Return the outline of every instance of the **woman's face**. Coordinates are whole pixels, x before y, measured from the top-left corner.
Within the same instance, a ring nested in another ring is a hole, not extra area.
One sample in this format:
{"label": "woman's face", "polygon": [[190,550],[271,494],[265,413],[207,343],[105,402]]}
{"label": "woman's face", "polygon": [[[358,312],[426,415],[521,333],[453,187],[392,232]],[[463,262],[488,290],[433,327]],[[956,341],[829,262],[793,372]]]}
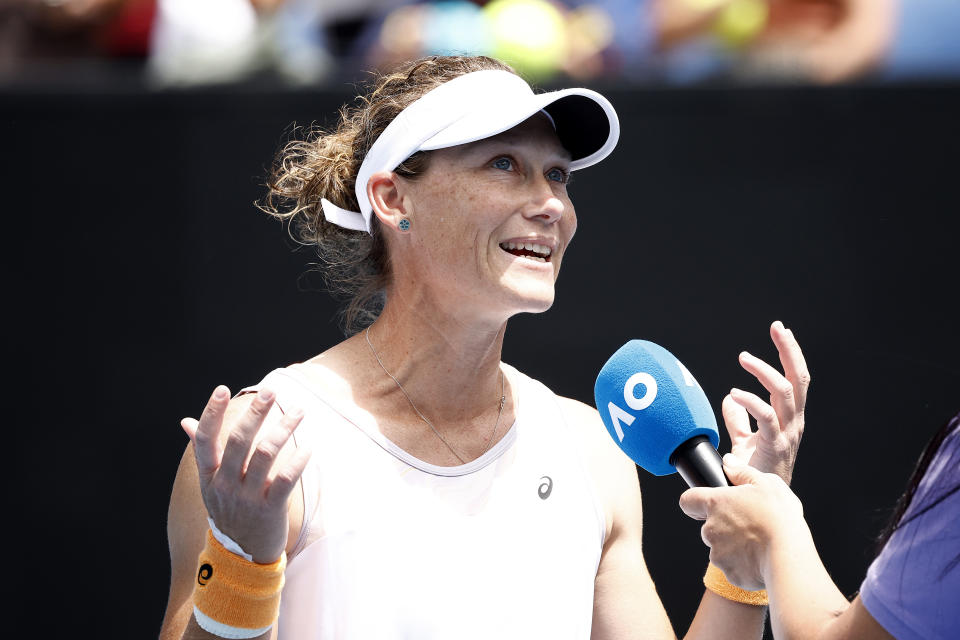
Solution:
{"label": "woman's face", "polygon": [[415,181],[402,180],[401,197],[412,224],[411,233],[400,236],[391,249],[397,278],[412,278],[411,286],[427,288],[426,295],[474,314],[489,313],[492,318],[507,317],[519,312],[536,312],[548,309],[554,301],[554,286],[564,252],[575,232],[577,223],[574,208],[567,192],[570,158],[547,118],[539,113],[506,132],[484,140],[432,152],[427,171]]}

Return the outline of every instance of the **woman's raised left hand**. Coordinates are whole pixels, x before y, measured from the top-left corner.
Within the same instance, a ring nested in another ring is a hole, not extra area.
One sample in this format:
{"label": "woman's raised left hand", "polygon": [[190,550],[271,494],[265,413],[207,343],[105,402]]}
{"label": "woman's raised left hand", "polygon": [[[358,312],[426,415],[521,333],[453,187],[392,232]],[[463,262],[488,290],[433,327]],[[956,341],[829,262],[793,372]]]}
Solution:
{"label": "woman's raised left hand", "polygon": [[[783,372],[745,351],[740,354],[739,361],[743,368],[755,376],[769,394],[769,403],[753,393],[734,388],[722,401],[722,415],[732,443],[731,453],[758,470],[777,474],[789,485],[804,426],[804,411],[810,377],[802,352],[792,332],[777,320],[771,325],[770,335],[777,348]],[[749,415],[755,419],[758,427],[756,432],[751,431]]]}

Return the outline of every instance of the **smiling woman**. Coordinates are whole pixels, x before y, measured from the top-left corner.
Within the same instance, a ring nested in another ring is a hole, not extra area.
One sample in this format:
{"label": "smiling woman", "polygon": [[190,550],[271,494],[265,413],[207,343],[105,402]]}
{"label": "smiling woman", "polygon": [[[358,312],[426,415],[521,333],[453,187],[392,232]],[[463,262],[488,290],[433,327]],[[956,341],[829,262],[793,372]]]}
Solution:
{"label": "smiling woman", "polygon": [[549,118],[541,111],[502,133],[471,143],[428,152],[428,168],[417,180],[398,182],[385,173],[373,174],[370,189],[387,226],[396,218],[407,219],[417,232],[395,237],[389,243],[398,294],[421,305],[430,305],[444,316],[459,316],[475,325],[483,318],[489,319],[488,332],[498,332],[506,318],[518,312],[540,312],[552,306],[555,282],[565,249],[577,228],[574,209],[565,189],[571,160]]}
{"label": "smiling woman", "polygon": [[[643,560],[641,497],[634,466],[608,438],[594,409],[553,392],[500,360],[508,318],[550,308],[561,263],[576,230],[576,214],[566,187],[570,172],[598,163],[614,149],[620,132],[616,113],[605,97],[584,88],[537,94],[505,65],[489,58],[437,57],[421,60],[380,79],[352,106],[342,108],[339,127],[290,144],[279,157],[264,209],[295,224],[303,242],[317,246],[332,289],[348,295],[347,340],[299,363],[273,372],[232,399],[226,387],[217,387],[199,419],[182,420],[189,440],[171,497],[168,524],[173,575],[162,638],[534,638],[675,637]],[[743,353],[741,363],[771,392],[771,405],[748,393],[734,396],[724,411],[735,447],[756,466],[790,476],[799,441],[808,375],[793,334],[776,322],[771,329],[785,372]],[[763,610],[719,588],[721,595],[690,585],[702,602],[687,638],[748,638],[762,635]],[[747,411],[760,419],[757,434],[745,426]]]}
{"label": "smiling woman", "polygon": [[[509,130],[530,115],[527,102],[532,99],[535,106],[549,102],[536,97],[507,65],[487,57],[428,58],[380,78],[368,95],[358,96],[355,105],[342,107],[339,127],[333,133],[315,129],[306,140],[291,142],[278,158],[263,209],[274,216],[293,221],[304,244],[318,247],[328,288],[350,300],[345,310],[345,328],[350,335],[372,322],[382,308],[386,288],[391,279],[392,261],[387,260],[385,237],[379,225],[370,224],[370,202],[365,189],[356,189],[357,183],[369,177],[377,163],[395,164],[391,172],[408,181],[415,181],[427,170],[432,149],[447,150],[478,135],[483,137],[503,132],[503,145],[523,135]],[[560,118],[567,127],[565,142],[584,156],[579,166],[587,166],[605,157],[616,144],[620,129],[612,105],[594,92],[581,92],[554,96],[550,117],[545,110],[542,116],[555,126],[554,118]],[[485,74],[490,80],[465,87],[467,91],[446,90],[446,95],[431,91],[455,78],[481,71],[498,71],[502,74]],[[496,86],[498,79],[528,99],[515,108]],[[552,179],[566,181],[570,170],[569,152],[561,146],[565,168],[555,170]],[[506,171],[513,170],[514,160],[509,156],[490,160]],[[452,117],[461,118],[464,105],[474,102],[472,116],[461,122],[446,122]],[[405,139],[404,128],[432,136],[430,140]],[[374,145],[388,128],[393,135],[393,144]],[[407,232],[413,223],[409,218],[400,223]],[[409,124],[418,119],[424,121],[422,130]],[[388,127],[402,112],[405,117],[392,128]],[[404,111],[416,102],[420,111]],[[426,94],[431,92],[431,101],[418,102]],[[587,121],[573,121],[585,115]],[[602,102],[591,103],[593,96]]]}

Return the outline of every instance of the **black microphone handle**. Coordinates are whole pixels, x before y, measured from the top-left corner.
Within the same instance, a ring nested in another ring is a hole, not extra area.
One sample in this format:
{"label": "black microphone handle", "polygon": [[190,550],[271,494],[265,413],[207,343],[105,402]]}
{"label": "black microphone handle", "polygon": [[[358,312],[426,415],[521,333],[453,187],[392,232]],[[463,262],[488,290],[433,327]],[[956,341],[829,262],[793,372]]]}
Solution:
{"label": "black microphone handle", "polygon": [[690,439],[679,446],[670,457],[670,463],[675,466],[682,477],[690,487],[717,487],[730,486],[723,471],[721,456],[712,444],[707,436],[701,435]]}

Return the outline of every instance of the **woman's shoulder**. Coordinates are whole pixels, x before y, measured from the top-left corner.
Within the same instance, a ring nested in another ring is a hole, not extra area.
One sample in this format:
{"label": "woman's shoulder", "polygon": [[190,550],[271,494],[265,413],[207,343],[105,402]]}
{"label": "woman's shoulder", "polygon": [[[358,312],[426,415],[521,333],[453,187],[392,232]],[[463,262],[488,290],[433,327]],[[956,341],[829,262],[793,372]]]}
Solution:
{"label": "woman's shoulder", "polygon": [[557,396],[564,417],[571,430],[586,472],[590,478],[604,513],[606,525],[606,539],[610,540],[617,528],[642,521],[639,483],[635,464],[619,448],[609,435],[597,410],[591,405],[572,398]]}
{"label": "woman's shoulder", "polygon": [[590,449],[607,456],[618,454],[622,458],[622,454],[608,435],[597,410],[592,406],[576,399],[557,394],[545,383],[522,372],[510,365],[503,363],[504,368],[510,380],[519,384],[518,392],[522,403],[528,401],[532,391],[551,396],[556,403],[565,422],[570,428],[575,438],[583,444],[588,445]]}
{"label": "woman's shoulder", "polygon": [[245,388],[248,390],[256,390],[262,387],[267,387],[279,394],[283,392],[307,392],[318,397],[349,397],[352,393],[363,381],[357,379],[358,373],[365,368],[358,366],[357,356],[347,340],[340,343],[312,357],[277,368],[267,373],[258,384]]}
{"label": "woman's shoulder", "polygon": [[597,410],[591,405],[569,397],[557,396],[557,400],[566,421],[580,450],[586,467],[593,479],[604,502],[609,507],[611,503],[619,501],[628,493],[624,491],[625,487],[638,487],[636,465],[622,452],[608,433]]}
{"label": "woman's shoulder", "polygon": [[604,464],[614,462],[620,465],[630,462],[609,435],[598,412],[593,406],[575,399],[561,396],[556,396],[565,419],[578,439]]}

